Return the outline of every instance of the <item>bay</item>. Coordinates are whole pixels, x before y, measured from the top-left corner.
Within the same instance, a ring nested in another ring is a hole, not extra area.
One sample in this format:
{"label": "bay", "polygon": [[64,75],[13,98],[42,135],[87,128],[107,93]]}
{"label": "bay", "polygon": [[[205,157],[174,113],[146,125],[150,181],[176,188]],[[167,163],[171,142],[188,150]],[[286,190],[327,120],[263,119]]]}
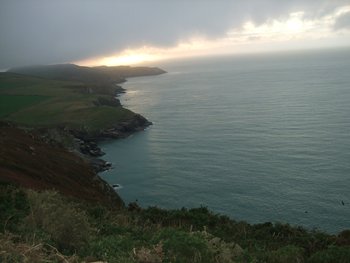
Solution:
{"label": "bay", "polygon": [[225,214],[237,220],[259,223],[267,221],[282,222],[334,232],[350,227],[350,49],[299,51],[283,53],[201,58],[162,62],[157,65],[166,70],[167,74],[149,77],[131,78],[123,87],[128,90],[120,99],[125,107],[141,114],[154,123],[151,127],[126,139],[106,142],[100,145],[107,154],[103,158],[113,163],[114,169],[100,175],[111,184],[117,183],[123,186],[118,192],[126,202],[138,201],[140,205],[173,208],[205,206],[217,213]]}

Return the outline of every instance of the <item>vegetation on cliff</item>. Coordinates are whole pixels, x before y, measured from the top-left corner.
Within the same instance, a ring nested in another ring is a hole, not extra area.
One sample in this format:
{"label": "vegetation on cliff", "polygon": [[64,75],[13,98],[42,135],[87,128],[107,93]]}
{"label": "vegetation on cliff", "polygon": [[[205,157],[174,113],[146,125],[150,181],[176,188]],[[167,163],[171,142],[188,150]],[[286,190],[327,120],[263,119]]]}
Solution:
{"label": "vegetation on cliff", "polygon": [[130,204],[128,209],[116,210],[66,197],[52,191],[37,192],[20,188],[7,184],[0,184],[0,262],[93,262],[99,260],[110,262],[141,262],[145,263],[174,262],[228,262],[300,262],[343,263],[350,262],[350,231],[345,231],[337,235],[330,235],[316,231],[308,231],[300,227],[293,227],[287,224],[275,224],[269,223],[253,225],[243,222],[237,222],[225,216],[213,214],[204,207],[193,209],[165,210],[154,207],[142,209],[135,204]]}

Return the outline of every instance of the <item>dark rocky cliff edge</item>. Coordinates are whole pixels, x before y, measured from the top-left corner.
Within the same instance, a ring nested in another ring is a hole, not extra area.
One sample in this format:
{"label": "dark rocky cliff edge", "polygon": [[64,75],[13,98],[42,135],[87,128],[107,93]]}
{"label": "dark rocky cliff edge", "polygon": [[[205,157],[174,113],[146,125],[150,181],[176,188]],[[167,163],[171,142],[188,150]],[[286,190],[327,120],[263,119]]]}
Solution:
{"label": "dark rocky cliff edge", "polygon": [[117,123],[108,128],[97,131],[92,133],[85,130],[72,129],[68,131],[74,138],[76,143],[75,147],[83,156],[90,164],[95,172],[101,172],[107,170],[111,168],[111,164],[100,158],[105,153],[98,147],[98,142],[108,139],[119,139],[127,137],[133,133],[141,131],[153,124],[145,118],[139,114],[135,114],[133,117],[125,121]]}
{"label": "dark rocky cliff edge", "polygon": [[38,190],[52,189],[69,196],[95,203],[99,203],[117,208],[124,207],[124,203],[114,190],[94,172],[90,164],[85,160],[74,153],[69,151],[64,147],[58,143],[45,141],[41,134],[37,133],[33,130],[27,131],[18,128],[9,123],[1,122],[0,125],[0,182],[10,182],[23,187]]}

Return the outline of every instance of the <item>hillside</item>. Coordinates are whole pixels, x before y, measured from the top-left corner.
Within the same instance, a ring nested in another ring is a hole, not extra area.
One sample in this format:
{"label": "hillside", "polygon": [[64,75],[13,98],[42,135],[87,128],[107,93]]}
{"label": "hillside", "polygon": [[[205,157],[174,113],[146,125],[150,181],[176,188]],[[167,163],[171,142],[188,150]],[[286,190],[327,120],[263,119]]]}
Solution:
{"label": "hillside", "polygon": [[139,76],[143,76],[156,75],[165,73],[165,71],[159,68],[145,67],[116,66],[109,67],[105,66],[93,67],[88,67],[80,66],[73,64],[58,64],[56,65],[43,65],[20,67],[12,68],[8,70],[8,72],[50,79],[61,80],[75,81],[79,81],[85,83],[97,83],[101,84],[114,83],[119,83],[124,82],[126,78]]}
{"label": "hillside", "polygon": [[5,73],[0,73],[0,119],[32,127],[47,127],[64,126],[69,129],[82,131],[92,134],[108,133],[108,137],[122,137],[129,134],[135,130],[143,129],[150,124],[145,118],[122,107],[118,99],[116,98],[117,94],[124,91],[117,83],[124,82],[127,77],[145,76],[162,74],[166,72],[158,68],[120,66],[116,67],[84,67],[70,64],[33,66],[12,68]]}
{"label": "hillside", "polygon": [[55,141],[45,141],[46,137],[34,131],[27,131],[19,129],[8,123],[0,123],[0,182],[10,182],[23,187],[39,190],[50,189],[54,189],[60,193],[80,199],[92,202],[97,202],[117,208],[123,207],[123,202],[111,187],[96,175],[88,162],[75,154],[71,152]]}
{"label": "hillside", "polygon": [[[0,73],[0,119],[13,122],[31,127],[46,127],[65,126],[70,129],[81,130],[93,133],[99,133],[100,131],[117,127],[124,123],[134,123],[139,121],[140,127],[150,125],[145,119],[121,106],[119,100],[115,97],[118,90],[117,86],[98,84],[87,84],[80,82],[47,79],[11,73]],[[135,126],[135,129],[140,128]]]}

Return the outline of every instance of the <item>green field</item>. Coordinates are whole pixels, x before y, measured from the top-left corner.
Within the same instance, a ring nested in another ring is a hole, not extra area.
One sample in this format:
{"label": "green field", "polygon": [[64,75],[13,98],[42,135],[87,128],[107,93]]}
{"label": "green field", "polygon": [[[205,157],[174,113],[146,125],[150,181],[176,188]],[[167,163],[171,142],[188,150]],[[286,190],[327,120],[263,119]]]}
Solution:
{"label": "green field", "polygon": [[121,121],[129,119],[134,115],[134,113],[120,106],[97,105],[96,102],[100,98],[111,99],[112,95],[106,95],[106,87],[94,87],[79,82],[51,80],[9,73],[0,73],[0,119],[14,122],[23,125],[38,127],[48,127],[60,125],[64,125],[73,128],[83,128],[89,131],[94,131],[106,128]]}
{"label": "green field", "polygon": [[1,95],[0,98],[0,118],[6,117],[12,113],[16,112],[29,107],[35,104],[39,103],[47,98],[47,97],[43,96],[27,95]]}

